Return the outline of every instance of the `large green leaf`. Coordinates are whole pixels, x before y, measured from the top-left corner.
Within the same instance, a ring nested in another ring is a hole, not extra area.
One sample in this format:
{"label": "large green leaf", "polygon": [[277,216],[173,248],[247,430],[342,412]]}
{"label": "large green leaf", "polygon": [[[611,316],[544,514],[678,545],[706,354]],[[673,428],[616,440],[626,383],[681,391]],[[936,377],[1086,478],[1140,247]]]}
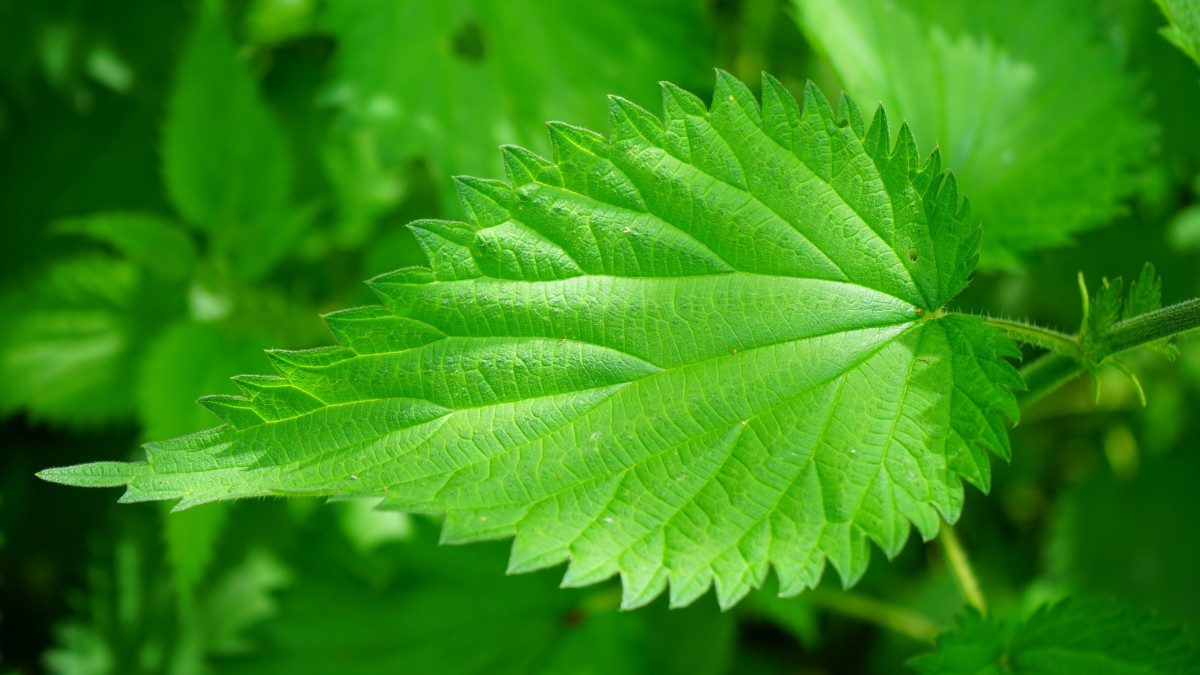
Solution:
{"label": "large green leaf", "polygon": [[333,175],[347,209],[361,218],[392,204],[397,192],[380,186],[412,159],[427,160],[440,183],[447,209],[457,212],[451,174],[491,176],[502,170],[493,150],[501,143],[519,143],[540,152],[549,150],[540,129],[546,119],[570,119],[586,125],[604,122],[594,101],[631,81],[645,84],[628,94],[635,100],[653,100],[657,93],[652,84],[659,80],[681,81],[712,63],[702,2],[695,0],[649,0],[578,3],[538,0],[412,2],[405,0],[334,0],[328,4],[326,24],[339,41],[335,73],[328,90],[328,101],[340,112],[329,157],[359,156],[355,162],[338,161]]}
{"label": "large green leaf", "polygon": [[1070,600],[1039,610],[1025,621],[999,621],[984,619],[976,614],[961,621],[954,631],[939,638],[936,651],[913,659],[910,664],[923,675],[1048,675],[1066,673],[1102,673],[1106,675],[1156,675],[1200,673],[1200,655],[1179,629],[1156,619],[1123,610],[1107,602]]}
{"label": "large green leaf", "polygon": [[430,257],[430,267],[403,269],[370,282],[385,304],[327,315],[340,347],[270,354],[281,375],[235,377],[246,395],[204,400],[229,425],[149,446],[146,464],[102,463],[42,472],[48,480],[92,486],[129,484],[124,501],[180,499],[183,507],[215,500],[274,494],[382,497],[387,508],[445,513],[445,541],[516,537],[509,569],[522,572],[570,561],[565,584],[583,585],[621,574],[627,608],[647,603],[670,585],[673,604],[688,604],[714,584],[725,607],[762,583],[773,564],[785,595],[816,585],[828,559],[848,584],[865,572],[872,540],[891,557],[901,549],[913,524],[926,539],[961,512],[964,479],[984,489],[989,481],[988,451],[1008,456],[1004,418],[1016,418],[1014,346],[982,321],[940,310],[966,284],[977,255],[979,230],[965,224],[967,209],[936,153],[920,164],[912,135],[904,128],[893,152],[882,110],[868,129],[849,99],[836,116],[816,87],[806,89],[803,114],[785,88],[767,76],[761,108],[744,84],[720,73],[712,109],[678,87],[663,85],[664,121],[618,97],[611,100],[611,139],[566,124],[550,124],[555,163],[513,146],[503,151],[511,182],[458,179],[469,222],[420,221],[411,226]]}
{"label": "large green leaf", "polygon": [[1085,0],[947,3],[929,0],[901,3],[890,0],[852,0],[834,3],[817,0],[794,0],[803,29],[824,53],[846,89],[861,101],[882,101],[893,114],[908,121],[922,144],[939,145],[970,196],[976,213],[988,229],[981,257],[983,266],[1012,266],[1022,252],[1069,243],[1070,234],[1102,224],[1121,211],[1121,200],[1136,186],[1134,170],[1148,155],[1152,137],[1134,81],[1122,71],[1116,48],[1096,38],[1092,4]]}

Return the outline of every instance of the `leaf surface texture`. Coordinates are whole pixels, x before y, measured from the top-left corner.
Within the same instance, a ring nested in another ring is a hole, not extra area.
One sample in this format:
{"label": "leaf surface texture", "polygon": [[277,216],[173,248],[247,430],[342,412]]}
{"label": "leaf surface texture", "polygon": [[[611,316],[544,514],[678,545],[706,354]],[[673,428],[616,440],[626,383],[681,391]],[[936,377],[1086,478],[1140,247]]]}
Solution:
{"label": "leaf surface texture", "polygon": [[915,526],[927,540],[962,510],[963,480],[987,489],[990,453],[1008,457],[1005,422],[1016,419],[1014,346],[978,319],[939,311],[964,286],[977,258],[979,233],[936,153],[922,163],[907,128],[892,149],[883,111],[867,126],[849,99],[836,112],[814,86],[805,90],[803,111],[775,79],[765,78],[761,105],[740,81],[721,73],[711,108],[677,86],[664,85],[662,120],[618,97],[610,100],[611,137],[552,123],[553,162],[514,146],[502,151],[510,181],[457,179],[468,222],[420,221],[410,226],[428,254],[430,266],[400,270],[370,281],[384,305],[335,312],[326,317],[339,347],[270,353],[279,375],[235,377],[244,395],[209,397],[203,401],[227,426],[149,446],[145,464],[104,463],[44,471],[47,479],[82,485],[129,484],[124,501],[179,499],[182,507],[216,500],[276,494],[382,498],[385,508],[445,514],[444,541],[515,537],[509,570],[526,571],[570,561],[564,584],[577,586],[621,575],[626,608],[644,605],[669,587],[672,604],[685,606],[713,586],[726,607],[762,583],[773,565],[786,596],[817,584],[828,560],[848,584],[865,572],[871,541],[892,557]]}
{"label": "leaf surface texture", "polygon": [[1086,1],[946,4],[934,1],[855,0],[833,3],[816,0],[795,0],[800,26],[829,61],[843,86],[860,101],[881,101],[893,115],[910,123],[922,145],[941,147],[986,228],[981,264],[986,267],[1013,267],[1027,251],[1068,244],[1071,234],[1100,225],[1122,212],[1121,200],[1136,188],[1135,170],[1145,162],[1153,145],[1153,128],[1145,119],[1143,101],[1133,79],[1123,71],[1117,47],[1106,42]]}

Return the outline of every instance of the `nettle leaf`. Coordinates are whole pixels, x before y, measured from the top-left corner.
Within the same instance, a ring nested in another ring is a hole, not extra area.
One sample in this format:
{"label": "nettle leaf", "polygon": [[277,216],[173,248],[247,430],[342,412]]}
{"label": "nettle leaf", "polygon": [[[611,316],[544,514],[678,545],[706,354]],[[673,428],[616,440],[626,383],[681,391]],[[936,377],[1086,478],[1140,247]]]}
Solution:
{"label": "nettle leaf", "polygon": [[761,107],[744,84],[721,72],[712,108],[674,85],[663,85],[663,120],[620,98],[611,99],[611,137],[552,122],[554,162],[517,147],[503,149],[510,182],[457,179],[470,222],[419,221],[411,227],[429,255],[430,266],[399,270],[369,282],[385,304],[332,313],[326,317],[340,347],[270,353],[280,375],[235,377],[245,394],[204,399],[227,426],[149,446],[146,464],[102,463],[44,471],[43,478],[76,485],[129,485],[124,502],[179,498],[181,508],[210,501],[272,494],[383,498],[385,508],[445,514],[443,538],[447,543],[515,536],[509,570],[528,571],[570,561],[564,584],[577,587],[620,574],[626,608],[646,604],[669,586],[673,605],[687,605],[715,584],[721,605],[730,606],[776,569],[785,596],[818,584],[828,559],[848,585],[866,570],[872,541],[892,557],[900,551],[913,524],[927,540],[962,511],[963,479],[985,490],[989,483],[988,451],[1008,457],[1005,420],[1016,420],[1014,346],[981,320],[939,311],[966,283],[976,259],[980,231],[965,224],[968,210],[936,152],[922,163],[907,128],[889,152],[889,126],[881,109],[868,127],[847,98],[836,115],[815,86],[805,89],[803,113],[779,82],[766,76]]}
{"label": "nettle leaf", "polygon": [[1200,673],[1200,655],[1179,629],[1158,619],[1123,610],[1107,602],[1091,600],[1068,600],[1039,610],[1026,620],[1001,622],[982,618],[977,614],[960,621],[955,630],[939,638],[936,651],[913,659],[908,663],[924,675],[980,675],[998,673],[1021,675],[1060,673],[1104,673],[1110,675],[1156,675]]}
{"label": "nettle leaf", "polygon": [[988,228],[980,265],[1012,267],[1024,252],[1067,244],[1074,233],[1103,224],[1122,211],[1121,200],[1137,187],[1137,168],[1146,160],[1153,145],[1153,127],[1146,121],[1135,80],[1123,72],[1116,46],[1097,39],[1093,4],[1082,0],[1055,2],[975,2],[950,5],[934,0],[900,3],[889,0],[853,0],[841,3],[795,0],[798,19],[812,42],[823,52],[845,88],[861,101],[879,101],[911,124],[922,145],[938,145],[971,196],[975,213]]}

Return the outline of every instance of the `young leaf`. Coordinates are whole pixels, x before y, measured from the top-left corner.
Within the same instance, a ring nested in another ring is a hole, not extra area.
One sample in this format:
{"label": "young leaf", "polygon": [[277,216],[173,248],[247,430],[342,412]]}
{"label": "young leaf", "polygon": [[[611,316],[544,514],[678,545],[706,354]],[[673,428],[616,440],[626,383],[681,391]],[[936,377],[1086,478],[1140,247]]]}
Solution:
{"label": "young leaf", "polygon": [[744,84],[721,72],[712,108],[674,85],[663,85],[664,120],[620,98],[611,99],[611,138],[560,123],[550,124],[554,162],[515,146],[503,149],[510,182],[458,179],[469,222],[420,221],[412,225],[431,266],[398,270],[370,282],[385,305],[335,312],[326,318],[341,347],[270,353],[279,377],[235,377],[245,395],[205,399],[227,426],[148,446],[148,463],[47,470],[43,478],[73,484],[129,483],[124,502],[179,498],[180,508],[215,500],[274,494],[383,497],[388,508],[445,514],[444,541],[516,537],[509,569],[523,572],[571,560],[564,583],[575,587],[622,575],[625,607],[644,605],[670,586],[673,604],[687,605],[714,584],[725,607],[762,583],[773,564],[787,596],[817,584],[828,559],[848,585],[866,570],[870,541],[895,556],[914,524],[926,540],[960,514],[964,479],[985,490],[989,483],[988,451],[1008,457],[1005,420],[1016,419],[1014,346],[981,320],[939,311],[968,282],[980,237],[937,153],[921,164],[907,128],[891,152],[887,119],[881,109],[868,128],[848,98],[836,115],[816,87],[806,88],[803,113],[780,83],[766,76],[761,107]]}
{"label": "young leaf", "polygon": [[1073,233],[1099,225],[1122,211],[1120,200],[1136,187],[1135,169],[1148,157],[1153,130],[1142,114],[1136,83],[1121,70],[1116,48],[1093,37],[1099,31],[1088,24],[1095,11],[1087,0],[945,3],[934,0],[900,3],[885,0],[855,0],[833,3],[816,0],[794,0],[802,27],[828,60],[846,89],[861,101],[882,101],[892,113],[909,121],[922,144],[938,144],[970,195],[975,212],[987,228],[981,266],[1012,266],[1023,252],[1066,244]]}
{"label": "young leaf", "polygon": [[960,621],[956,629],[938,639],[936,651],[913,659],[908,663],[923,675],[982,675],[996,673],[1027,675],[1050,673],[1104,673],[1110,675],[1166,675],[1200,673],[1200,655],[1180,630],[1162,621],[1122,610],[1106,602],[1067,600],[1053,606],[1041,608],[1027,620],[1001,622],[974,615]]}
{"label": "young leaf", "polygon": [[189,277],[196,260],[195,247],[190,238],[174,222],[148,214],[113,212],[93,214],[86,217],[61,220],[54,224],[55,231],[66,234],[79,234],[110,245],[127,259],[138,264],[159,278],[171,281],[180,281]]}
{"label": "young leaf", "polygon": [[177,80],[168,105],[163,144],[164,171],[168,192],[177,209],[190,223],[212,233],[218,252],[232,259],[243,274],[251,278],[264,274],[286,249],[302,219],[287,210],[291,171],[284,135],[259,96],[253,76],[238,56],[222,22],[219,2],[205,2],[178,69]]}

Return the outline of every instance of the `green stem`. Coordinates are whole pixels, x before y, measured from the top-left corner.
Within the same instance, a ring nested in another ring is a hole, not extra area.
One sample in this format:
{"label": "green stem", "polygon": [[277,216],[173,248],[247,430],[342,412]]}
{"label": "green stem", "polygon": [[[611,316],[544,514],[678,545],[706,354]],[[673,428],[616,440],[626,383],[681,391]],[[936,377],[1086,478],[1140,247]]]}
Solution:
{"label": "green stem", "polygon": [[943,521],[939,536],[951,571],[964,597],[968,603],[983,615],[987,613],[986,602],[975,574],[971,566],[967,555],[951,526]]}
{"label": "green stem", "polygon": [[1101,352],[1098,357],[1103,358],[1192,330],[1200,327],[1200,297],[1189,300],[1141,315],[1116,323],[1101,341]]}
{"label": "green stem", "polygon": [[1047,353],[1031,361],[1021,368],[1020,373],[1027,389],[1017,393],[1018,404],[1023,411],[1036,402],[1082,374],[1085,369],[1079,360],[1056,353]]}
{"label": "green stem", "polygon": [[932,643],[940,631],[932,621],[923,615],[853,591],[827,591],[817,590],[812,593],[812,600],[823,608],[836,613],[871,623],[921,642]]}
{"label": "green stem", "polygon": [[1079,342],[1075,336],[1025,322],[994,318],[986,318],[985,323],[1003,330],[1013,338],[1017,340],[1077,359],[1080,354]]}

